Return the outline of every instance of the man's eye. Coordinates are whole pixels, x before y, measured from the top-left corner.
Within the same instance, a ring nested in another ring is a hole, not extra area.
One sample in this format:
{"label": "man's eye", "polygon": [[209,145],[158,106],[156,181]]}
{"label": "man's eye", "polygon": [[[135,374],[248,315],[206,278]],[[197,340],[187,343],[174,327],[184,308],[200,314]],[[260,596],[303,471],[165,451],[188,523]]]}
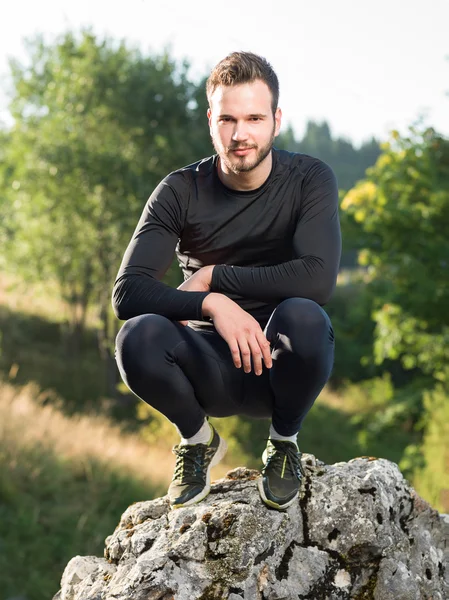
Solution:
{"label": "man's eye", "polygon": [[219,119],[219,122],[230,122],[231,118],[230,120],[230,117],[223,117]]}

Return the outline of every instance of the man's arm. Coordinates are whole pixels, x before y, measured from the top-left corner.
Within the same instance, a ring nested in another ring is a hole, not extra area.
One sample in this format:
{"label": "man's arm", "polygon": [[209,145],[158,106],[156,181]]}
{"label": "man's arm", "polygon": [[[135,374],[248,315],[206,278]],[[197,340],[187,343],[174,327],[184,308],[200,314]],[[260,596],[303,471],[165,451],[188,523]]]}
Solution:
{"label": "man's arm", "polygon": [[341,236],[338,212],[338,186],[332,169],[322,162],[318,162],[307,174],[303,185],[300,212],[293,240],[294,259],[278,265],[263,267],[245,267],[226,265],[216,265],[213,269],[210,289],[214,292],[229,293],[264,301],[280,300],[292,297],[305,297],[323,305],[329,300],[335,286],[341,254]]}
{"label": "man's arm", "polygon": [[[124,320],[143,314],[152,313],[158,314],[174,320],[202,320],[201,305],[208,292],[189,292],[175,289],[160,281],[172,262],[176,245],[181,234],[184,217],[184,210],[179,186],[185,185],[179,176],[174,180],[172,176],[160,183],[147,202],[135,231],[124,255],[112,292],[112,303],[115,314],[119,319]],[[169,182],[174,181],[174,185]]]}

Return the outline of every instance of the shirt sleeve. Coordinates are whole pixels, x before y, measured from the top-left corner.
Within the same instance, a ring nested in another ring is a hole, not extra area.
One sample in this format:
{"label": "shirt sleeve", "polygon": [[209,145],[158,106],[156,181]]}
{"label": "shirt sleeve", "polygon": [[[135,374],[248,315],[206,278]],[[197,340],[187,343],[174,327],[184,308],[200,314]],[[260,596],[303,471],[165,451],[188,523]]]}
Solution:
{"label": "shirt sleeve", "polygon": [[276,265],[263,267],[244,267],[228,265],[218,265],[214,267],[210,291],[226,293],[233,293],[263,301],[279,301],[293,297],[304,297],[323,305],[328,302],[336,285],[341,253],[341,235],[338,211],[339,198],[337,181],[331,167],[318,160],[308,171],[302,187],[299,216],[293,239],[293,260]]}
{"label": "shirt sleeve", "polygon": [[169,176],[157,186],[146,204],[131,240],[125,252],[112,292],[112,306],[117,317],[123,321],[139,315],[150,313],[158,314],[173,320],[202,320],[201,304],[209,292],[194,292],[178,290],[160,281],[172,263],[177,243],[181,235],[184,219],[183,190]]}

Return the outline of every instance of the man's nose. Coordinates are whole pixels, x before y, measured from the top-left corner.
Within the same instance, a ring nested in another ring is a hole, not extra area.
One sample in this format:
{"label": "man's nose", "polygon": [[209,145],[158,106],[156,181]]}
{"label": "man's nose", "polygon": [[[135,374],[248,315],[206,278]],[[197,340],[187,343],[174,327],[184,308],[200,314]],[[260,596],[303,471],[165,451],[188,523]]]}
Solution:
{"label": "man's nose", "polygon": [[237,122],[235,126],[232,137],[233,142],[234,141],[242,141],[247,139],[248,137],[248,131],[245,123],[241,123]]}

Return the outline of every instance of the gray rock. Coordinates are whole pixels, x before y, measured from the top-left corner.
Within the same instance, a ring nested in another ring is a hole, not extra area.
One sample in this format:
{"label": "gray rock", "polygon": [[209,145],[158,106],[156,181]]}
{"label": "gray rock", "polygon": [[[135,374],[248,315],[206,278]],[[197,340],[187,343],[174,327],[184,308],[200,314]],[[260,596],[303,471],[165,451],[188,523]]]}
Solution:
{"label": "gray rock", "polygon": [[166,497],[134,504],[125,511],[115,531],[107,538],[104,557],[76,557],[68,563],[61,580],[61,589],[55,597],[59,600],[348,600],[352,599],[377,600],[447,600],[449,596],[449,516],[439,514],[417,495],[404,479],[395,464],[383,459],[358,458],[348,462],[326,465],[311,455],[303,455],[306,477],[300,499],[285,511],[276,511],[265,506],[260,499],[256,483],[259,472],[241,468],[229,472],[225,478],[213,483],[209,497],[197,505],[171,510]]}

